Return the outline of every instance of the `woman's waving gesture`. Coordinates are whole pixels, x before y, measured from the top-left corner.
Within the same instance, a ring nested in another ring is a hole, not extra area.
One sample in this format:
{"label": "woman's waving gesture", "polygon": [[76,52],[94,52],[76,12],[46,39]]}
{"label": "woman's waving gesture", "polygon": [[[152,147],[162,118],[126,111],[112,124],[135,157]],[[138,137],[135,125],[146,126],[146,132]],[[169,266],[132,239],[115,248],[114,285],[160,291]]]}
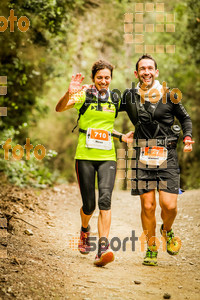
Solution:
{"label": "woman's waving gesture", "polygon": [[89,86],[85,85],[81,86],[82,81],[84,80],[84,75],[83,77],[81,73],[77,73],[76,75],[72,75],[68,90],[65,95],[61,98],[56,107],[56,111],[59,112],[61,112],[69,109],[73,107],[76,101],[77,95],[78,97],[78,99],[81,95],[81,91],[82,92]]}

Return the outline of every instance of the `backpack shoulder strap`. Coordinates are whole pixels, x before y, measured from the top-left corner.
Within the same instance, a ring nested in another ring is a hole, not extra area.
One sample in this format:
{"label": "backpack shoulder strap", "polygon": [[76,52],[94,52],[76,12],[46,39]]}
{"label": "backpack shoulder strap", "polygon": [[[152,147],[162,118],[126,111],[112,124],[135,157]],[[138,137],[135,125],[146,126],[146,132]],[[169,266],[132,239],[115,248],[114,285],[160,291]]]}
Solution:
{"label": "backpack shoulder strap", "polygon": [[140,98],[138,94],[137,94],[135,98],[135,102],[137,110],[137,113],[139,111],[140,107]]}
{"label": "backpack shoulder strap", "polygon": [[119,102],[121,98],[121,96],[119,90],[115,89],[113,89],[110,93],[112,103],[115,105],[115,118],[117,117],[119,109]]}
{"label": "backpack shoulder strap", "polygon": [[86,92],[86,98],[84,102],[79,111],[79,113],[76,125],[75,126],[72,131],[73,133],[74,131],[78,125],[79,120],[82,114],[83,116],[84,114],[87,110],[88,109],[90,104],[92,103],[96,103],[98,101],[94,99],[94,97],[89,96],[89,98]]}

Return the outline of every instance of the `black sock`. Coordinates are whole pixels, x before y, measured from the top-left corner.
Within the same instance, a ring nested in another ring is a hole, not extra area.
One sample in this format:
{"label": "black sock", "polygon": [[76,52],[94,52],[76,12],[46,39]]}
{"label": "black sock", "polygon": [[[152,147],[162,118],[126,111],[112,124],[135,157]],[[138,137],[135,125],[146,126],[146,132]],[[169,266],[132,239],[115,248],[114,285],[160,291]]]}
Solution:
{"label": "black sock", "polygon": [[84,226],[81,227],[81,231],[86,232],[88,232],[90,228],[89,224],[87,228],[82,227]]}

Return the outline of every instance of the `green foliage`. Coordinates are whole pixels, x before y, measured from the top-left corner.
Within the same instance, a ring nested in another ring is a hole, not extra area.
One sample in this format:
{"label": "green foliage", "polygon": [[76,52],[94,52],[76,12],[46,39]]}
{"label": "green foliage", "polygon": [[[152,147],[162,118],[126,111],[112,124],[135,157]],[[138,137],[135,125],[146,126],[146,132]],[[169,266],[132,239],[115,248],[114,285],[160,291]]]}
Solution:
{"label": "green foliage", "polygon": [[[26,16],[30,21],[30,26],[28,31],[23,33],[18,30],[17,21],[15,24],[14,32],[10,32],[10,27],[4,32],[0,32],[0,76],[7,76],[8,82],[7,81],[8,94],[5,96],[0,96],[0,106],[7,107],[8,115],[0,119],[0,138],[3,142],[8,138],[12,138],[15,144],[23,142],[29,134],[31,126],[36,126],[40,118],[47,114],[48,110],[48,106],[46,100],[41,96],[45,92],[44,85],[47,79],[55,77],[54,71],[56,64],[54,64],[54,55],[58,54],[69,31],[70,32],[75,19],[74,14],[82,14],[85,7],[85,3],[89,5],[89,1],[57,0],[19,0],[15,1],[11,0],[1,0],[0,15],[4,16],[8,19],[12,8],[18,20],[21,16]],[[16,184],[22,185],[26,184],[37,185],[51,184],[55,177],[49,169],[52,169],[53,159],[49,159],[54,156],[50,149],[43,162],[38,162],[33,157],[28,161],[8,161],[0,160],[1,170],[4,170],[11,181]]]}
{"label": "green foliage", "polygon": [[[70,181],[75,180],[74,163],[73,159],[78,137],[78,132],[70,133],[76,122],[77,113],[73,110],[55,114],[55,104],[66,91],[72,74],[80,71],[85,77],[84,83],[91,83],[90,73],[93,62],[101,58],[106,59],[116,66],[110,89],[117,88],[122,92],[127,88],[131,88],[131,83],[135,81],[134,74],[135,64],[140,54],[135,53],[133,44],[124,44],[124,14],[128,12],[134,13],[133,1],[127,0],[34,0],[1,0],[1,14],[8,18],[10,9],[13,8],[18,18],[23,15],[29,18],[31,25],[27,33],[21,33],[18,29],[15,21],[15,31],[11,34],[8,29],[4,33],[0,33],[0,76],[8,76],[8,95],[0,97],[0,106],[8,106],[8,116],[0,119],[0,140],[4,141],[8,138],[13,137],[13,143],[19,143],[23,145],[26,137],[30,137],[34,143],[42,143],[48,149],[55,149],[58,154],[56,157],[45,162],[39,162],[32,158],[30,162],[14,161],[6,162],[1,160],[2,168],[5,168],[9,178],[17,182],[18,176],[22,184],[30,182],[37,184],[48,184],[49,176],[48,170],[56,170]],[[200,44],[199,34],[200,2],[193,0],[180,1],[165,1],[165,11],[176,15],[176,31],[172,33],[145,33],[145,44],[176,45],[176,50],[174,54],[166,53],[153,53],[154,57],[158,63],[160,73],[159,81],[166,81],[170,88],[178,87],[183,95],[183,103],[192,118],[194,139],[198,140],[200,135],[199,118],[200,113],[199,100],[199,93],[200,89],[199,78]],[[180,141],[178,152],[180,160],[182,187],[189,188],[195,188],[199,187],[200,170],[199,166],[200,156],[200,145],[196,142],[193,153],[182,155],[183,145]],[[120,113],[115,123],[115,128],[119,131],[125,132],[134,129],[125,113]],[[144,24],[155,23],[155,13],[144,12]]]}
{"label": "green foliage", "polygon": [[4,32],[0,32],[0,68],[1,72],[0,76],[7,76],[8,80],[8,93],[6,97],[0,97],[0,106],[8,107],[8,117],[0,120],[0,129],[6,129],[12,126],[16,128],[25,122],[32,123],[34,118],[39,117],[41,112],[47,111],[47,104],[43,104],[37,105],[37,98],[41,96],[44,91],[44,84],[46,80],[52,76],[54,68],[52,61],[55,43],[59,49],[59,44],[63,37],[67,35],[69,29],[68,25],[73,17],[73,13],[83,5],[83,1],[48,0],[40,1],[36,0],[14,1],[10,0],[1,2],[1,14],[8,18],[11,9],[14,9],[14,13],[16,17],[26,16],[30,21],[30,27],[28,31],[23,33],[18,30],[16,21],[15,24],[14,32],[10,32],[10,27]]}
{"label": "green foliage", "polygon": [[192,52],[194,61],[199,65],[200,63],[200,39],[199,41],[200,33],[200,2],[195,0],[188,0],[188,22],[187,27],[188,31],[186,32],[190,33],[188,36],[188,43],[191,47]]}
{"label": "green foliage", "polygon": [[[48,186],[50,186],[56,181],[58,174],[52,172],[46,165],[46,161],[42,162],[38,162],[32,153],[30,160],[26,161],[25,160],[15,161],[8,161],[8,162],[2,159],[0,159],[0,170],[4,170],[5,175],[6,174],[9,181],[11,183],[21,187],[27,186],[31,186],[39,188],[44,188]],[[57,153],[47,153],[48,157],[47,159],[54,157]],[[45,157],[44,160],[46,160]]]}
{"label": "green foliage", "polygon": [[[2,171],[6,174],[8,179],[11,183],[22,187],[25,186],[30,185],[30,186],[43,188],[48,185],[52,185],[57,179],[58,175],[51,167],[52,159],[56,157],[57,154],[56,151],[48,150],[44,158],[40,161],[35,158],[33,152],[31,152],[30,159],[26,161],[26,155],[20,160],[14,160],[11,155],[12,148],[9,153],[9,160],[4,160],[4,149],[0,147],[0,171]],[[12,128],[7,129],[9,130],[5,130],[1,133],[1,137],[0,144],[3,145],[8,138],[12,138],[11,146],[14,147],[17,143],[15,138],[20,132]],[[22,127],[27,127],[24,123]]]}

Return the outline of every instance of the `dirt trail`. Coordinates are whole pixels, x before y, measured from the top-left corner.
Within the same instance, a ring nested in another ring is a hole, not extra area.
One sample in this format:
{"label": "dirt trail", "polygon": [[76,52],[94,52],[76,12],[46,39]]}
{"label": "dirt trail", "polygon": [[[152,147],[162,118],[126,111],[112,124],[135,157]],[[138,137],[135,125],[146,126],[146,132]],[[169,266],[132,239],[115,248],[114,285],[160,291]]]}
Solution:
{"label": "dirt trail", "polygon": [[[138,197],[132,197],[129,191],[114,191],[112,202],[112,221],[110,238],[118,237],[122,242],[126,236],[129,240],[126,244],[126,251],[119,250],[115,254],[116,258],[114,262],[102,268],[93,267],[95,252],[85,256],[81,255],[76,249],[76,244],[79,234],[80,224],[79,209],[81,202],[78,185],[64,185],[51,189],[40,191],[21,190],[17,188],[4,187],[0,191],[0,207],[2,215],[6,211],[8,219],[12,215],[8,226],[7,243],[3,242],[0,249],[7,249],[8,258],[0,260],[0,299],[81,299],[85,300],[102,299],[119,299],[162,300],[164,293],[169,293],[172,299],[200,299],[199,254],[200,243],[199,238],[200,225],[199,214],[199,206],[200,190],[188,191],[179,197],[178,205],[179,209],[174,228],[176,235],[180,237],[182,242],[182,247],[179,255],[175,258],[162,251],[162,243],[158,255],[159,267],[148,267],[141,264],[145,252],[141,252],[140,240],[135,243],[136,251],[132,251],[130,238],[133,229],[137,237],[141,236],[142,230],[140,218],[140,203]],[[96,210],[91,222],[92,236],[97,236],[97,221],[98,211]],[[157,211],[157,236],[161,242],[159,230],[161,222],[159,205]],[[28,235],[23,232],[29,228],[34,235]],[[36,228],[15,217],[17,217],[29,222],[38,228]],[[119,245],[116,240],[114,246]],[[140,284],[133,282],[138,280]]]}

